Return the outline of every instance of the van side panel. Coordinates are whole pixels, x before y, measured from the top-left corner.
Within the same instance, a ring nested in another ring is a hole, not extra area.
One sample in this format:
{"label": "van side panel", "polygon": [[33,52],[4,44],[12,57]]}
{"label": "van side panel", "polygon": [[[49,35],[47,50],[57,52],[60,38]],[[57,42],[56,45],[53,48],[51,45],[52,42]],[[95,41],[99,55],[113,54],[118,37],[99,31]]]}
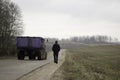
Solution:
{"label": "van side panel", "polygon": [[33,48],[40,48],[41,46],[41,39],[39,38],[31,38],[31,43],[32,41],[31,46]]}
{"label": "van side panel", "polygon": [[18,37],[17,40],[17,47],[20,48],[26,48],[28,45],[28,38],[26,37]]}

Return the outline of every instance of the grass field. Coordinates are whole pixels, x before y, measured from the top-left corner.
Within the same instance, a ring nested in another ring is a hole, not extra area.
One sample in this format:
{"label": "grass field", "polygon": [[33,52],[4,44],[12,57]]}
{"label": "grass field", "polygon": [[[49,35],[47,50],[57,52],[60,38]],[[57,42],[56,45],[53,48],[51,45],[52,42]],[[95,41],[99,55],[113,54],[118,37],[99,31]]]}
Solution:
{"label": "grass field", "polygon": [[61,69],[63,80],[120,80],[120,46],[96,46],[92,47],[84,47],[84,48],[68,50],[66,55],[66,59]]}

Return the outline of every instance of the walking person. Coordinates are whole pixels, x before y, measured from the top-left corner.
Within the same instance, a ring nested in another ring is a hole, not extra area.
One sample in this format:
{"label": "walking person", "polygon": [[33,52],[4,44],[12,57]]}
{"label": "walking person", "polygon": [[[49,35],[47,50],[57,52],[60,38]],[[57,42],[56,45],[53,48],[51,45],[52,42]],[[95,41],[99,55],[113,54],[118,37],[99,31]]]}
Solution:
{"label": "walking person", "polygon": [[55,42],[52,47],[53,54],[54,58],[54,61],[57,65],[58,61],[58,57],[60,49],[60,44],[59,46],[58,41],[55,41]]}

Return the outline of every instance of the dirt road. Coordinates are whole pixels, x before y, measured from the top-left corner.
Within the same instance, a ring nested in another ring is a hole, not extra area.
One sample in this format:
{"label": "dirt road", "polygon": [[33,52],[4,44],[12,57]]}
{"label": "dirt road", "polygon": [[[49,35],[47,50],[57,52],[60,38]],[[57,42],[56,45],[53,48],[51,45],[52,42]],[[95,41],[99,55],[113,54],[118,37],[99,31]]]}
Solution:
{"label": "dirt road", "polygon": [[4,59],[0,60],[0,80],[15,80],[21,76],[28,73],[33,70],[39,67],[48,63],[52,61],[52,55],[51,57],[49,56],[47,60],[39,60],[41,61],[37,60],[27,60],[29,59],[23,60],[17,60],[16,58]]}
{"label": "dirt road", "polygon": [[16,80],[50,80],[50,78],[51,78],[53,73],[61,66],[64,61],[65,57],[65,50],[62,50],[60,53],[59,57],[59,61],[58,64],[56,64],[52,61],[49,63],[36,69],[37,70],[34,70],[28,74],[24,75],[18,79]]}
{"label": "dirt road", "polygon": [[[48,53],[48,59],[46,60],[27,60],[29,59],[23,60],[17,60],[16,58],[4,59],[0,59],[0,80],[24,80],[25,77],[25,80],[27,80],[27,76],[31,75],[30,78],[32,78],[32,76],[37,76],[38,74],[42,76],[40,77],[39,75],[40,80],[47,80],[45,79],[40,79],[47,76],[43,76],[46,75],[50,75],[46,73],[49,73],[50,72],[50,74],[53,73],[55,70],[56,69],[60,66],[63,61],[64,51],[65,50],[61,50],[60,54],[62,54],[58,57],[60,57],[60,61],[59,62],[61,63],[57,64],[54,64],[53,61],[53,57],[52,53]],[[37,75],[33,75],[36,73],[38,72],[38,73]],[[38,80],[38,77],[37,79],[34,77],[36,80]],[[50,70],[51,70],[53,71],[49,71]],[[54,71],[53,69],[54,67]],[[40,74],[39,72],[40,70]]]}

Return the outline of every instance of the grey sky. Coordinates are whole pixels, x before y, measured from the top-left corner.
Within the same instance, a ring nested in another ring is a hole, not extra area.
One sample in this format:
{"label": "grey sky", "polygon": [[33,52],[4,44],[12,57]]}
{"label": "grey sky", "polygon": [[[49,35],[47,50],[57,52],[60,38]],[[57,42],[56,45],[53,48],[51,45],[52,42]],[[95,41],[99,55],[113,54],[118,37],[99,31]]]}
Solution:
{"label": "grey sky", "polygon": [[31,36],[54,37],[59,38],[66,38],[74,36],[91,35],[106,35],[119,38],[120,36],[120,0],[13,0],[14,2],[18,4],[21,9],[25,26],[25,30],[24,35]]}

